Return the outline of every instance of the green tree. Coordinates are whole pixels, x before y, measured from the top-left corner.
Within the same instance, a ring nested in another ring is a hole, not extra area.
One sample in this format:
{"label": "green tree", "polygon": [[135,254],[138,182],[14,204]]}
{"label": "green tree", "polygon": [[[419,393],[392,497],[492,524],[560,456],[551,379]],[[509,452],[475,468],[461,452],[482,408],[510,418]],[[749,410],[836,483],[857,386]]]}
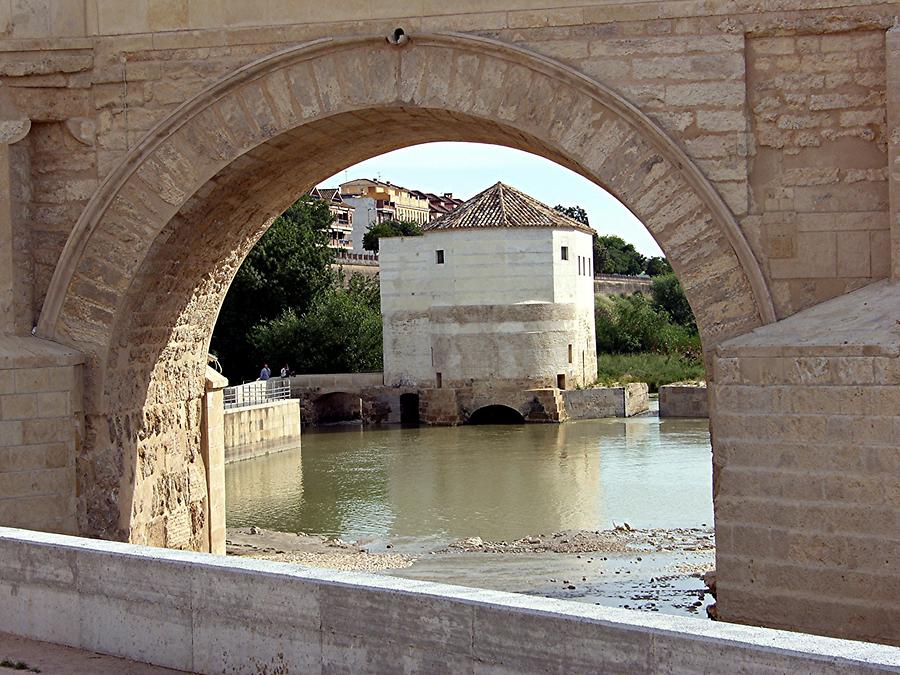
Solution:
{"label": "green tree", "polygon": [[654,256],[647,259],[646,263],[645,272],[648,276],[655,277],[673,273],[672,267],[665,257],[658,256]]}
{"label": "green tree", "polygon": [[396,220],[389,220],[378,223],[374,223],[368,227],[363,238],[363,249],[376,252],[379,250],[379,240],[383,237],[416,236],[421,236],[423,231],[420,225],[412,221]]}
{"label": "green tree", "polygon": [[226,296],[212,338],[211,351],[219,357],[224,372],[235,384],[244,379],[255,379],[263,360],[273,360],[274,355],[255,349],[249,338],[250,329],[260,322],[278,317],[288,309],[303,314],[317,295],[334,284],[335,276],[331,269],[334,253],[328,248],[330,227],[333,218],[326,203],[308,196],[300,199],[275,221],[250,252],[238,271]]}
{"label": "green tree", "polygon": [[586,213],[585,209],[578,205],[570,206],[563,206],[558,204],[553,209],[585,225],[590,225],[587,213]]}
{"label": "green tree", "polygon": [[674,273],[670,273],[654,278],[651,285],[651,294],[654,306],[658,311],[663,311],[677,324],[684,327],[693,333],[697,333],[697,328],[694,316],[680,283]]}
{"label": "green tree", "polygon": [[603,274],[638,275],[644,272],[647,260],[629,243],[617,236],[611,235],[599,235],[595,234],[593,242],[594,262],[594,274]]}
{"label": "green tree", "polygon": [[298,372],[334,373],[376,370],[382,367],[382,323],[377,297],[377,283],[354,274],[347,287],[334,286],[319,294],[303,314],[291,307],[277,318],[260,323],[251,331],[250,340],[257,351],[268,355],[276,364],[287,363]]}

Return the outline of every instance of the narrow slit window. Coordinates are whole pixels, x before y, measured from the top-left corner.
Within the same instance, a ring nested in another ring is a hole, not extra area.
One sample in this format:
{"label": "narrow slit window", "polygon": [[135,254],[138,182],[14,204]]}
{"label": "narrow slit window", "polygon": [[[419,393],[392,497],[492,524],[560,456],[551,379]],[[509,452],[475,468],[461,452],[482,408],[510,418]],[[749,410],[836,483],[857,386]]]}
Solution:
{"label": "narrow slit window", "polygon": [[436,264],[444,264],[445,261],[444,250],[436,250],[435,252],[435,256]]}
{"label": "narrow slit window", "polygon": [[564,261],[569,259],[569,250],[567,246],[562,246],[561,249],[561,260],[565,260]]}
{"label": "narrow slit window", "polygon": [[568,363],[573,363],[573,346],[572,344],[568,344]]}
{"label": "narrow slit window", "polygon": [[442,373],[440,372],[436,372],[436,388],[442,388]]}

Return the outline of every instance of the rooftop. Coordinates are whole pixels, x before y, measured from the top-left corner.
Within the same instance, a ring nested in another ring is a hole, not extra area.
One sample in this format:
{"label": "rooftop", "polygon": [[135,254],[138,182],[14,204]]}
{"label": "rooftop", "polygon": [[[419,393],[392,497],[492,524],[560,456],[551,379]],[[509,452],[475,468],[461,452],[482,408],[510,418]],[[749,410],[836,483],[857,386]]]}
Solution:
{"label": "rooftop", "polygon": [[475,196],[454,210],[436,219],[424,227],[425,231],[456,229],[495,228],[569,228],[593,234],[592,228],[568,217],[528,195],[502,182],[498,182]]}

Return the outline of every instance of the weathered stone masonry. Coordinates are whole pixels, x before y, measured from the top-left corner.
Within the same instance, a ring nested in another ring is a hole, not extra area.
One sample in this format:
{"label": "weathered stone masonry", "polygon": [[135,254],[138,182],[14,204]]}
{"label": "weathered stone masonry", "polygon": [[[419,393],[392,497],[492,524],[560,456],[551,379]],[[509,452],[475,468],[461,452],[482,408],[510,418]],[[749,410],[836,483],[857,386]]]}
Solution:
{"label": "weathered stone masonry", "polygon": [[[541,154],[608,188],[644,221],[675,266],[697,316],[710,369],[722,617],[897,643],[897,454],[897,380],[896,285],[900,256],[896,154],[899,93],[897,3],[845,0],[710,3],[687,0],[659,3],[565,1],[521,9],[516,1],[417,4],[420,15],[407,17],[406,4],[376,3],[352,11],[343,5],[194,0],[117,3],[101,0],[0,4],[0,237],[0,334],[14,335],[4,368],[29,371],[32,328],[73,356],[58,386],[77,393],[77,372],[83,372],[83,399],[65,410],[65,466],[74,483],[36,474],[29,484],[8,476],[50,461],[47,447],[28,455],[24,419],[2,419],[0,480],[27,487],[20,499],[63,493],[75,512],[37,518],[29,525],[160,545],[208,549],[213,474],[205,467],[201,426],[209,401],[204,385],[205,353],[217,311],[235,269],[271,219],[315,182],[349,164],[391,149],[434,139],[497,142]],[[862,389],[873,405],[847,413],[837,429],[829,420],[844,385]],[[872,381],[851,383],[797,380],[804,358],[832,378],[849,368]],[[405,47],[389,46],[383,37],[399,23],[413,36]],[[765,407],[786,400],[807,401],[807,411],[749,406],[748,395]],[[784,507],[775,514],[762,507],[774,498]],[[728,341],[755,329],[752,342]],[[779,355],[757,348],[774,340]],[[773,603],[787,589],[793,602]]]}

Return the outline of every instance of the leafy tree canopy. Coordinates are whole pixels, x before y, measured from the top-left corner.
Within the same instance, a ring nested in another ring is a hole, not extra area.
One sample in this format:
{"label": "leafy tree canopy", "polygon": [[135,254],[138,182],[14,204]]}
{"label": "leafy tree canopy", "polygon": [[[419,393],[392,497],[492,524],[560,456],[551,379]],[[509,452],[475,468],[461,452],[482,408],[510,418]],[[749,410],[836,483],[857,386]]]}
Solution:
{"label": "leafy tree canopy", "polygon": [[377,281],[367,279],[361,275],[353,275],[347,286],[336,285],[319,294],[304,313],[291,307],[276,319],[260,323],[251,331],[250,340],[257,352],[266,354],[278,365],[285,363],[298,372],[333,373],[377,370],[382,367],[382,323],[379,306]]}
{"label": "leafy tree canopy", "polygon": [[638,275],[644,272],[647,259],[635,249],[633,245],[614,235],[601,235],[595,234],[593,242],[594,262],[594,274],[607,274]]}
{"label": "leafy tree canopy", "polygon": [[553,209],[585,225],[590,225],[587,213],[586,213],[585,209],[578,205],[570,206],[563,206],[558,204]]}
{"label": "leafy tree canopy", "polygon": [[645,270],[645,273],[649,276],[653,277],[665,275],[673,273],[672,267],[665,257],[655,256],[647,259]]}
{"label": "leafy tree canopy", "polygon": [[379,251],[379,240],[383,237],[416,236],[421,236],[424,232],[419,224],[411,221],[397,220],[390,220],[370,225],[363,237],[363,249],[375,252]]}
{"label": "leafy tree canopy", "polygon": [[333,217],[324,201],[307,196],[300,199],[275,221],[250,252],[238,271],[226,296],[212,338],[211,351],[218,356],[226,375],[236,384],[245,379],[256,379],[262,360],[272,360],[270,354],[256,350],[247,337],[253,325],[279,316],[288,309],[303,314],[317,295],[334,284],[335,275],[330,266],[333,260],[333,251],[328,248],[330,227]]}
{"label": "leafy tree canopy", "polygon": [[674,273],[654,277],[651,287],[651,293],[653,304],[656,309],[664,312],[677,324],[684,327],[693,333],[697,333],[697,328],[694,316],[680,283]]}

